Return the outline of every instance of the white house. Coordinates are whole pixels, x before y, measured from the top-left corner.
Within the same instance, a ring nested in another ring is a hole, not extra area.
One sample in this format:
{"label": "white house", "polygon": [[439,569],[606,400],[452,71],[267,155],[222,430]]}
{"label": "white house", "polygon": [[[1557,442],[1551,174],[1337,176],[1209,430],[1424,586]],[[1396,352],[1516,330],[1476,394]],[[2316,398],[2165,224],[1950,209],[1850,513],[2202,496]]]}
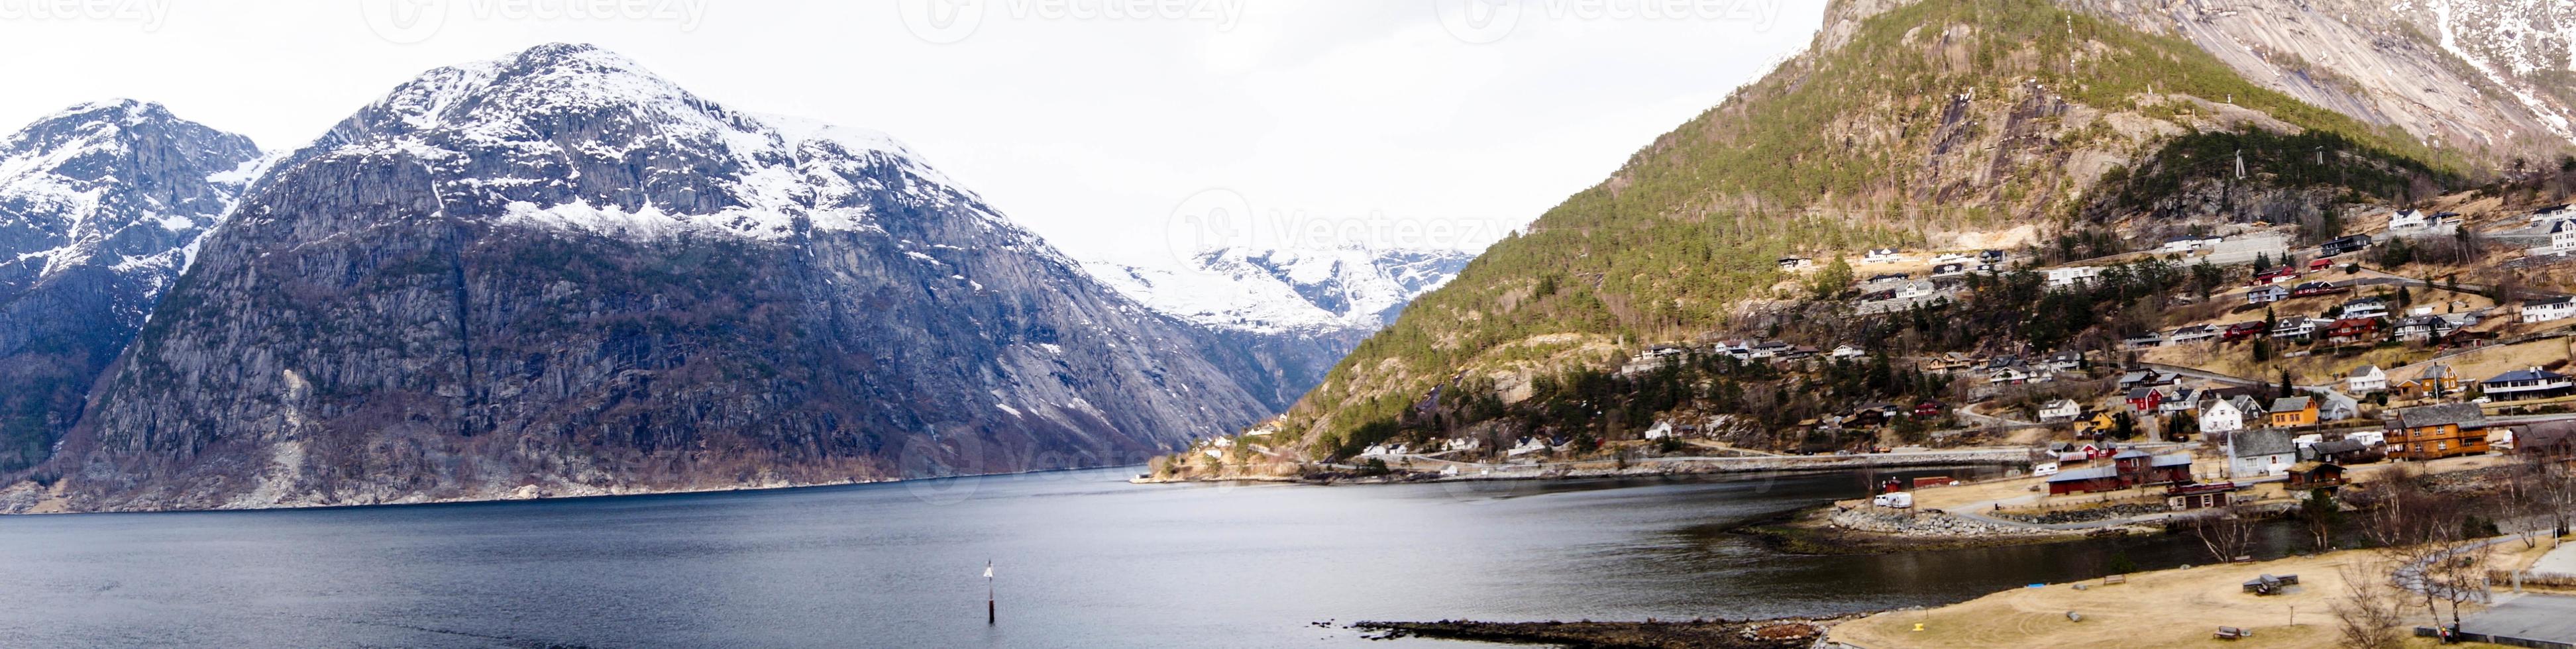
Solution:
{"label": "white house", "polygon": [[2248,290],[2246,295],[2247,303],[2252,304],[2260,304],[2280,301],[2288,298],[2290,293],[2288,289],[2275,285],[2268,284]]}
{"label": "white house", "polygon": [[1837,346],[1828,355],[1833,358],[1842,359],[1857,358],[1866,355],[1865,350],[1846,344]]}
{"label": "white house", "polygon": [[2158,413],[2166,415],[2187,413],[2199,407],[2198,398],[2199,391],[2177,386],[2162,389],[2168,396],[2157,407]]}
{"label": "white house", "polygon": [[2344,303],[2341,308],[2341,318],[2380,318],[2388,315],[2388,309],[2385,302],[2375,297],[2361,297]]}
{"label": "white house", "polygon": [[1777,260],[1778,267],[1783,270],[1800,270],[1814,267],[1814,262],[1811,258],[1801,257],[1784,257]]}
{"label": "white house", "polygon": [[1964,263],[1972,259],[1968,255],[1952,252],[1954,253],[1943,253],[1934,257],[1931,263],[1936,264]]}
{"label": "white house", "polygon": [[2081,404],[2071,399],[2057,399],[2042,406],[2038,411],[2038,416],[2042,422],[2070,421],[2081,415],[2082,408]]}
{"label": "white house", "polygon": [[2348,391],[2357,394],[2367,394],[2387,390],[2389,385],[2387,375],[2383,369],[2375,365],[2366,365],[2349,372],[2346,378]]}
{"label": "white house", "polygon": [[1550,449],[1545,440],[1534,437],[1524,437],[1506,452],[1509,458]]}
{"label": "white house", "polygon": [[2388,231],[2395,232],[2420,231],[2430,226],[2430,220],[2427,214],[2419,210],[2411,209],[2397,211],[2391,216],[2388,226]]}
{"label": "white house", "polygon": [[2166,336],[2166,341],[2170,344],[2182,344],[2205,341],[2216,338],[2222,333],[2218,328],[2208,325],[2190,325],[2171,330]]}
{"label": "white house", "polygon": [[1878,248],[1869,250],[1862,260],[1866,263],[1894,263],[1902,260],[1895,248]]}
{"label": "white house", "polygon": [[2212,247],[2222,242],[2222,237],[2211,235],[2186,235],[2169,238],[2162,245],[2158,251],[2165,253],[2187,253],[2193,250]]}
{"label": "white house", "polygon": [[2576,204],[2560,204],[2535,210],[2529,217],[2529,221],[2536,224],[2576,218]]}
{"label": "white house", "polygon": [[2561,297],[2529,300],[2522,303],[2520,321],[2526,323],[2551,321],[2576,317],[2576,298]]}
{"label": "white house", "polygon": [[2046,270],[2046,280],[2048,285],[2054,287],[2070,286],[2082,282],[2088,282],[2099,277],[2101,271],[2100,267],[2084,266],[2055,268]]}
{"label": "white house", "polygon": [[2232,433],[2228,438],[2229,477],[2239,479],[2281,474],[2298,460],[2295,446],[2286,432],[2272,429],[2257,429]]}
{"label": "white house", "polygon": [[2295,317],[2279,318],[2269,335],[2275,338],[2293,338],[2311,336],[2321,324],[2330,323],[2331,321],[2320,322],[2317,318]]}
{"label": "white house", "polygon": [[1927,280],[1913,280],[1900,285],[1896,290],[1895,295],[1897,299],[1918,299],[1932,297],[1937,291],[1937,284]]}
{"label": "white house", "polygon": [[2135,350],[2156,348],[2164,345],[2167,341],[2164,335],[2158,332],[2149,331],[2138,335],[2127,337],[2122,340],[2122,348],[2126,350]]}
{"label": "white house", "polygon": [[2245,418],[2248,412],[2261,412],[2255,402],[2249,397],[2239,396],[2229,399],[2212,399],[2200,409],[2199,422],[2201,431],[2205,433],[2216,433],[2237,431],[2245,429]]}
{"label": "white house", "polygon": [[2550,243],[2547,249],[2553,254],[2565,254],[2576,251],[2576,221],[2557,221],[2550,230]]}

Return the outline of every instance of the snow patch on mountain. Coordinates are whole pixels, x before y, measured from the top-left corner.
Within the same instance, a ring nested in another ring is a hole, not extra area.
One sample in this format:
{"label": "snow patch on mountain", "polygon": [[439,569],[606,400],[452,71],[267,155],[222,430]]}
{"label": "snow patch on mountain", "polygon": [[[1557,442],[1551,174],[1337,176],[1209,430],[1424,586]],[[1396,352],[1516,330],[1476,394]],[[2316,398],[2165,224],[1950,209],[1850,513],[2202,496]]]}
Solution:
{"label": "snow patch on mountain", "polygon": [[2553,136],[2576,142],[2576,127],[2572,127],[2567,108],[2549,102],[2530,84],[2537,74],[2553,71],[2563,72],[2576,71],[2576,9],[2571,9],[2565,0],[2401,0],[2390,7],[2401,14],[2414,9],[2431,13],[2436,45],[2475,68],[2482,76],[2507,90],[2516,99],[2546,123]]}
{"label": "snow patch on mountain", "polygon": [[1140,266],[1101,261],[1085,262],[1085,268],[1098,279],[1157,312],[1206,327],[1263,334],[1379,329],[1415,298],[1448,282],[1475,254],[1451,250],[1375,250],[1356,246],[1328,249],[1251,250],[1231,248],[1203,252],[1174,267]]}
{"label": "snow patch on mountain", "polygon": [[[623,57],[588,45],[551,44],[497,59],[432,70],[370,105],[299,156],[409,156],[444,173],[498,157],[520,168],[439,174],[454,179],[439,187],[444,201],[454,195],[498,201],[511,221],[598,233],[653,237],[683,232],[721,233],[774,241],[816,230],[870,230],[878,208],[872,201],[889,196],[918,207],[966,211],[981,219],[986,230],[1011,229],[1026,244],[1036,241],[886,134],[798,118],[734,111],[686,91]],[[643,178],[646,188],[618,187],[586,200],[559,201],[563,184],[582,185],[582,169],[634,165],[677,154],[688,172]]]}
{"label": "snow patch on mountain", "polygon": [[15,263],[42,261],[30,280],[39,282],[76,267],[101,263],[121,273],[147,271],[170,276],[152,278],[154,284],[165,284],[186,264],[186,246],[114,245],[120,240],[159,240],[165,237],[142,233],[126,235],[129,228],[151,228],[190,239],[219,223],[248,180],[243,174],[206,174],[204,184],[215,193],[214,200],[176,200],[164,195],[164,183],[184,183],[185,179],[130,178],[152,171],[134,168],[143,158],[136,146],[206,147],[174,153],[153,151],[151,158],[236,155],[248,142],[214,142],[229,136],[177,119],[158,103],[112,100],[81,104],[53,114],[0,139],[0,237]]}

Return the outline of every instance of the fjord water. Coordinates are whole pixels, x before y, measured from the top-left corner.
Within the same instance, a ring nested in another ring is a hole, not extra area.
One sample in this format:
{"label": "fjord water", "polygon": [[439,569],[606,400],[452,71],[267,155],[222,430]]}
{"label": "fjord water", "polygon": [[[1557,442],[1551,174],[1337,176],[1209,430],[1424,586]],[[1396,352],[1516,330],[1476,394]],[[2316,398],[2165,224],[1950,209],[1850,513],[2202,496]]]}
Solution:
{"label": "fjord water", "polygon": [[[1751,618],[1829,614],[1956,601],[2023,584],[2098,576],[2115,550],[2150,568],[2196,561],[2195,548],[2183,538],[1842,557],[1785,556],[1724,530],[1741,521],[1859,493],[1889,475],[1860,472],[1698,480],[1461,483],[1349,487],[1254,485],[1135,486],[1123,482],[1130,468],[774,491],[316,510],[5,517],[0,531],[0,647],[412,647],[795,647],[1380,646],[1323,620]],[[1000,624],[985,624],[983,565],[996,561]]]}

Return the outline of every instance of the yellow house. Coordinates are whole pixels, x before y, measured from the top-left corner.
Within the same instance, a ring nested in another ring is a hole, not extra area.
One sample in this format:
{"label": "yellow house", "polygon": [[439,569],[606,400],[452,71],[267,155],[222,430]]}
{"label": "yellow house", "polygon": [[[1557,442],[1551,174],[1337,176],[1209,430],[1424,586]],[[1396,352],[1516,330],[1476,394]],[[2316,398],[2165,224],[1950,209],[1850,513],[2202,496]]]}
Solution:
{"label": "yellow house", "polygon": [[2446,364],[2435,363],[2428,366],[2415,377],[2398,383],[2393,387],[2400,397],[2411,399],[2428,399],[2439,398],[2457,391],[2460,387],[2458,375]]}
{"label": "yellow house", "polygon": [[2274,400],[2269,410],[2270,426],[2277,428],[2308,426],[2318,424],[2319,410],[2313,398],[2304,396],[2282,398]]}
{"label": "yellow house", "polygon": [[2114,413],[2107,411],[2094,413],[2090,418],[2076,421],[2076,433],[2081,434],[2087,434],[2102,431],[2109,431],[2116,428]]}

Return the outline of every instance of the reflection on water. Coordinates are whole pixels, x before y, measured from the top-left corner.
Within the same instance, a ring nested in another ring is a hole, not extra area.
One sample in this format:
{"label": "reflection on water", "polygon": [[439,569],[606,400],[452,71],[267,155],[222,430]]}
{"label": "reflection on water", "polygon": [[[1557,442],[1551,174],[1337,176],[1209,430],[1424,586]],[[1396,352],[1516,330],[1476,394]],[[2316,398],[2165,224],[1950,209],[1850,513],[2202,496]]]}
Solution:
{"label": "reflection on water", "polygon": [[[1887,476],[1971,475],[1959,469],[1793,474],[1717,479],[1639,479],[1324,487],[1261,485],[1130,486],[1122,481],[1133,470],[1104,470],[763,492],[296,511],[9,517],[0,527],[0,646],[574,646],[625,647],[1282,646],[1363,644],[1353,632],[1309,624],[1367,619],[1618,619],[1819,615],[1954,601],[2021,584],[2098,576],[2116,552],[2147,568],[2199,562],[2196,545],[2181,537],[1844,557],[1784,556],[1724,529],[1769,515],[1860,494]],[[983,564],[996,561],[1001,624],[985,625]],[[2274,528],[2272,551],[2295,544],[2295,531]]]}

